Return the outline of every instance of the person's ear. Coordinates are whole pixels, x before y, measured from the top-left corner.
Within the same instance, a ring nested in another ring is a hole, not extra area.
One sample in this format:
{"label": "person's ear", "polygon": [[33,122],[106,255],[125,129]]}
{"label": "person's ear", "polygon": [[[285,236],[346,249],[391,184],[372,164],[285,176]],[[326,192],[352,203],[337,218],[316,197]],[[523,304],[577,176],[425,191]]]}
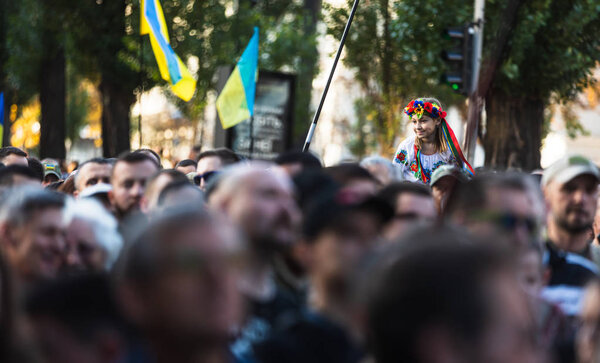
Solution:
{"label": "person's ear", "polygon": [[143,296],[139,289],[134,286],[130,283],[125,283],[117,287],[116,293],[117,293],[116,297],[126,317],[136,324],[146,321],[148,317],[148,309],[146,308],[145,301],[147,301],[147,296]]}
{"label": "person's ear", "polygon": [[16,235],[16,231],[12,228],[10,228],[7,224],[4,224],[0,225],[0,241],[1,239],[3,246],[1,247],[6,248],[13,248],[17,246],[18,244],[19,239]]}
{"label": "person's ear", "polygon": [[113,190],[109,190],[107,194],[108,198],[110,204],[114,206],[115,202],[114,204],[114,194]]}
{"label": "person's ear", "polygon": [[542,282],[544,287],[548,286],[549,283],[552,276],[552,273],[551,268],[547,267],[544,267],[542,277]]}
{"label": "person's ear", "polygon": [[310,270],[313,265],[313,257],[311,245],[303,238],[300,242],[294,245],[293,250],[293,255],[296,260],[300,263],[305,270]]}
{"label": "person's ear", "polygon": [[552,192],[550,189],[552,186],[552,184],[549,184],[549,185],[542,187],[544,206],[545,213],[544,218],[547,218],[550,213],[551,213],[551,209],[550,196]]}
{"label": "person's ear", "polygon": [[[146,213],[150,213],[150,209],[149,202],[148,198],[144,195],[141,198],[140,203],[140,207],[142,212],[148,214]],[[155,206],[156,208],[156,205]]]}

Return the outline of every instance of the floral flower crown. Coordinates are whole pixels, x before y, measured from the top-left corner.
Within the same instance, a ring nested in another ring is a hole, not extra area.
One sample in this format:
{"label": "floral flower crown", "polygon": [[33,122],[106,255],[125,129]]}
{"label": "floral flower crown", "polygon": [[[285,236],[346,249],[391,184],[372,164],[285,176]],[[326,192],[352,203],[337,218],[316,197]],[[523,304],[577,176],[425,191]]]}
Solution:
{"label": "floral flower crown", "polygon": [[412,117],[416,115],[419,120],[426,111],[429,114],[434,118],[438,118],[445,119],[447,113],[439,106],[430,102],[426,102],[421,98],[413,100],[404,108],[404,112],[410,117]]}

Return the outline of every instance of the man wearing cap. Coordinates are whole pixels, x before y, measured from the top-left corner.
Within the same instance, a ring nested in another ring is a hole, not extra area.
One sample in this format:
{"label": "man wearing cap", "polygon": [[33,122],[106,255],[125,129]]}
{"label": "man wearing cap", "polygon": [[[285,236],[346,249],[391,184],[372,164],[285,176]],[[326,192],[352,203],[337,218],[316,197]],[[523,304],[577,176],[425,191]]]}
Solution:
{"label": "man wearing cap", "polygon": [[585,284],[599,272],[598,268],[593,261],[593,253],[590,238],[590,230],[594,219],[598,194],[597,190],[600,177],[600,171],[592,162],[581,156],[569,156],[559,160],[545,171],[541,182],[548,211],[547,218],[547,229],[546,258],[552,274],[549,286],[544,290],[544,295],[548,300],[558,303],[568,315],[577,315]]}
{"label": "man wearing cap", "polygon": [[50,184],[62,180],[60,165],[56,162],[52,160],[50,161],[41,162],[44,167],[44,179],[42,185],[46,186]]}
{"label": "man wearing cap", "polygon": [[548,236],[550,240],[559,249],[579,254],[587,258],[592,259],[589,236],[591,227],[594,220],[598,195],[597,189],[600,178],[600,171],[592,162],[582,156],[572,156],[558,161],[545,171],[542,179],[542,183],[545,199],[549,209],[548,218]]}
{"label": "man wearing cap", "polygon": [[432,194],[437,212],[441,215],[448,199],[455,189],[457,185],[468,181],[468,178],[462,170],[453,165],[444,165],[439,167],[432,173],[430,185],[432,190]]}

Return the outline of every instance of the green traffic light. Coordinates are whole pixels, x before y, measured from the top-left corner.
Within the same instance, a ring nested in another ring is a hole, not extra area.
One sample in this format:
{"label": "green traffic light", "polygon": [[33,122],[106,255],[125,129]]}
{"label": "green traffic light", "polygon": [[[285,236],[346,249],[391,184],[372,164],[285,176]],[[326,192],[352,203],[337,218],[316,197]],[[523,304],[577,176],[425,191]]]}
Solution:
{"label": "green traffic light", "polygon": [[459,89],[459,85],[457,84],[452,84],[452,88],[453,90],[457,90]]}

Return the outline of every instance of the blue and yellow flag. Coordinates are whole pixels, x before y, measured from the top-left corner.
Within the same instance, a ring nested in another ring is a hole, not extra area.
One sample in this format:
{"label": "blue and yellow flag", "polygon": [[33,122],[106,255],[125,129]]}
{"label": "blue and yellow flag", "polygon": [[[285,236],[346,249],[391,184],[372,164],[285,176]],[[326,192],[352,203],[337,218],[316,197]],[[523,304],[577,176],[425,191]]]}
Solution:
{"label": "blue and yellow flag", "polygon": [[224,129],[231,127],[253,116],[256,88],[259,46],[259,29],[255,26],[254,34],[231,75],[217,99],[216,105],[220,120]]}
{"label": "blue and yellow flag", "polygon": [[0,148],[3,144],[3,137],[4,131],[3,133],[4,125],[4,117],[5,113],[4,104],[4,94],[0,92]]}
{"label": "blue and yellow flag", "polygon": [[171,83],[172,87],[173,93],[185,101],[189,101],[195,92],[196,82],[186,67],[181,60],[175,53],[170,45],[167,27],[165,22],[163,10],[160,4],[159,0],[141,0],[141,20],[140,35],[149,34],[152,47],[159,69],[162,78]]}

